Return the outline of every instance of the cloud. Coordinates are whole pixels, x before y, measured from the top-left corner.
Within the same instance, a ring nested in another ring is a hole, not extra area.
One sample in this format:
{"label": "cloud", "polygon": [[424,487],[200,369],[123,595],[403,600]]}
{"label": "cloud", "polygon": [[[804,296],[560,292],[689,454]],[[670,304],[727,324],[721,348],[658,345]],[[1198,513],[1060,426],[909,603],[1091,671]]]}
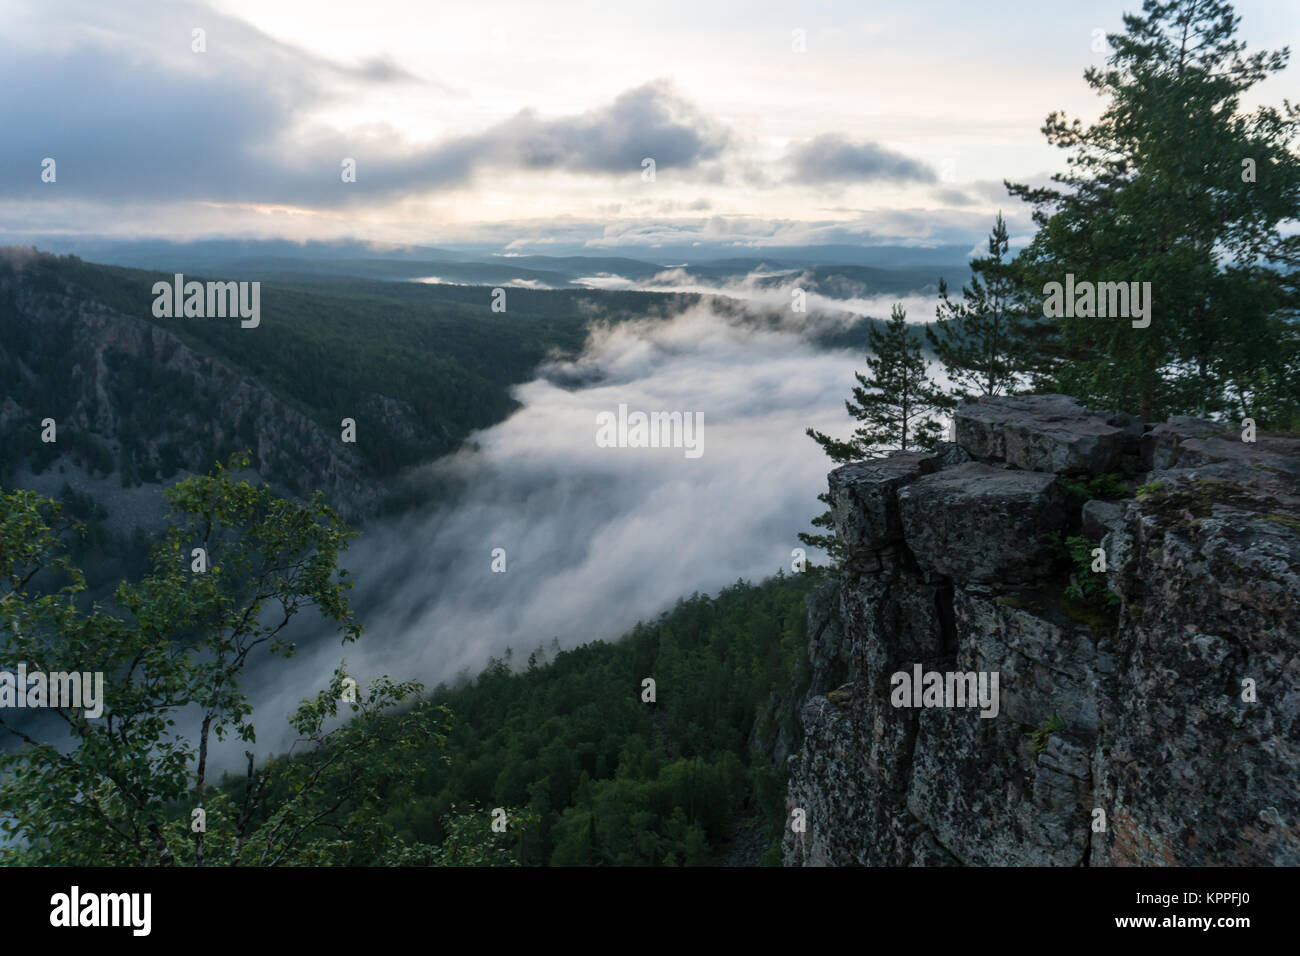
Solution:
{"label": "cloud", "polygon": [[933,195],[936,200],[950,206],[967,206],[979,204],[980,200],[970,196],[960,190],[948,188],[936,190]]}
{"label": "cloud", "polygon": [[719,156],[732,137],[728,130],[710,119],[676,93],[667,81],[659,80],[622,93],[607,106],[574,117],[543,121],[530,109],[468,141],[483,158],[533,169],[565,168],[569,170],[616,174],[640,173],[643,158],[653,158],[657,168],[688,167]]}
{"label": "cloud", "polygon": [[[782,329],[799,332],[828,331],[851,324],[861,317],[888,318],[894,305],[902,305],[913,323],[933,321],[937,293],[928,293],[918,289],[908,293],[871,293],[864,283],[845,282],[841,286],[853,294],[832,295],[813,290],[814,278],[808,270],[793,270],[781,275],[756,270],[744,276],[713,280],[700,279],[681,267],[661,271],[644,282],[616,275],[605,275],[580,278],[576,282],[589,288],[601,290],[669,292],[724,296],[744,303],[766,316],[776,316]],[[790,307],[796,288],[804,291],[807,313],[793,313]]]}
{"label": "cloud", "polygon": [[[99,203],[119,210],[134,202],[155,206],[199,202],[282,208],[332,209],[372,203],[378,198],[408,198],[464,186],[486,169],[639,177],[643,158],[653,157],[659,169],[710,175],[703,166],[723,155],[732,134],[659,79],[624,91],[604,105],[578,114],[546,118],[532,107],[480,130],[417,146],[384,124],[340,130],[322,118],[358,90],[402,84],[424,86],[422,96],[462,96],[457,90],[417,77],[387,57],[368,58],[356,64],[337,63],[269,37],[245,23],[198,4],[147,5],[126,0],[127,16],[114,20],[93,4],[73,4],[67,12],[70,22],[54,46],[35,27],[0,39],[0,129],[0,197],[36,202],[53,219],[53,207]],[[357,182],[344,185],[339,174],[344,157],[357,161]],[[206,52],[193,52],[189,42],[195,23],[206,29]],[[41,181],[41,160],[49,156],[57,162],[57,182]]]}
{"label": "cloud", "polygon": [[[452,506],[369,526],[345,558],[358,584],[352,600],[367,631],[358,644],[340,648],[336,640],[299,643],[299,658],[250,675],[249,694],[256,706],[259,747],[275,751],[289,743],[282,716],[322,686],[342,656],[359,682],[379,673],[434,684],[481,668],[489,657],[512,647],[518,660],[556,636],[565,649],[596,639],[616,639],[637,621],[655,617],[685,594],[713,592],[741,577],[759,579],[789,568],[798,534],[819,511],[830,463],[803,431],[809,425],[843,436],[852,428],[842,406],[862,357],[850,352],[820,350],[792,331],[750,329],[699,306],[675,317],[597,327],[580,359],[552,364],[516,392],[524,407],[509,419],[474,436],[475,450],[427,466],[430,473],[452,478],[467,490]],[[623,404],[634,410],[703,413],[703,456],[688,460],[680,448],[602,448],[595,443],[597,414]],[[493,548],[506,551],[506,573],[491,572]],[[234,741],[226,756],[232,764],[246,745]]]}
{"label": "cloud", "polygon": [[793,168],[792,181],[810,185],[825,185],[880,181],[902,183],[910,182],[929,183],[937,181],[937,174],[926,164],[871,142],[855,142],[838,133],[826,133],[790,149],[787,157]]}

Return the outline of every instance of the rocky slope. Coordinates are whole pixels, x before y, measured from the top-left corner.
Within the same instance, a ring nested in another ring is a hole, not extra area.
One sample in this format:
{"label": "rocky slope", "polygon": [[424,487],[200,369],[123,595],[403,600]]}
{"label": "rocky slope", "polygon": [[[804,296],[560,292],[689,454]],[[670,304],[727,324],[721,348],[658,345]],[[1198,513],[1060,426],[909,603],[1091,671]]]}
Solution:
{"label": "rocky slope", "polygon": [[[1300,854],[1300,441],[1262,435],[1252,444],[1220,424],[1183,418],[1152,427],[1125,415],[1091,412],[1061,395],[967,401],[956,414],[956,441],[935,454],[908,454],[840,467],[828,478],[837,533],[847,548],[836,598],[844,630],[809,627],[815,690],[802,711],[806,740],[790,764],[786,865],[1298,865]],[[920,672],[997,674],[996,707],[923,705],[961,703],[957,681],[933,698],[900,694],[895,674],[913,675]],[[833,692],[818,693],[835,667],[852,678]]]}
{"label": "rocky slope", "polygon": [[[16,484],[56,495],[63,482],[105,504],[114,525],[153,527],[162,519],[162,500],[156,488],[194,472],[205,472],[236,449],[251,449],[253,470],[267,481],[296,495],[319,489],[350,518],[366,513],[378,503],[376,486],[351,447],[251,377],[218,358],[195,351],[170,332],[138,316],[117,311],[61,280],[50,259],[35,254],[23,260],[11,249],[0,267],[0,370],[0,431]],[[58,424],[54,446],[41,447],[42,420],[49,417]]]}

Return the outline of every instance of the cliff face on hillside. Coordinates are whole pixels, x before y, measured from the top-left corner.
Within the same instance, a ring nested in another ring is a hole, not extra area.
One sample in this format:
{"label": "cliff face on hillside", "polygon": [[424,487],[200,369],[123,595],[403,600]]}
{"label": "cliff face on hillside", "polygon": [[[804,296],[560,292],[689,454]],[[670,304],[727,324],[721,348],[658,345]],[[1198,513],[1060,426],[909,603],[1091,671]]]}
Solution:
{"label": "cliff face on hillside", "polygon": [[[842,633],[809,628],[813,674],[841,667],[851,682],[807,701],[802,712],[806,741],[790,763],[786,865],[1300,865],[1300,441],[1261,435],[1251,444],[1221,425],[1183,417],[1153,427],[1125,415],[1091,412],[1062,395],[967,401],[956,414],[956,441],[935,454],[907,454],[840,467],[828,478],[836,532],[847,549],[837,592]],[[996,706],[926,706],[963,702],[957,693],[997,674]],[[976,674],[975,684],[947,680],[929,698],[894,675]],[[821,647],[821,633],[832,633],[836,647]]]}
{"label": "cliff face on hillside", "polygon": [[[26,486],[55,493],[62,482],[110,503],[113,520],[152,526],[161,519],[164,503],[155,493],[150,514],[138,513],[118,490],[124,486],[169,484],[187,473],[204,472],[236,450],[250,449],[252,467],[260,477],[296,495],[319,489],[351,518],[374,509],[379,496],[353,448],[246,374],[215,357],[195,351],[170,332],[140,317],[113,310],[63,281],[44,259],[35,255],[0,270],[0,430],[10,462],[41,460],[33,469],[43,474],[18,474]],[[57,443],[42,447],[41,420],[49,417],[57,422]]]}

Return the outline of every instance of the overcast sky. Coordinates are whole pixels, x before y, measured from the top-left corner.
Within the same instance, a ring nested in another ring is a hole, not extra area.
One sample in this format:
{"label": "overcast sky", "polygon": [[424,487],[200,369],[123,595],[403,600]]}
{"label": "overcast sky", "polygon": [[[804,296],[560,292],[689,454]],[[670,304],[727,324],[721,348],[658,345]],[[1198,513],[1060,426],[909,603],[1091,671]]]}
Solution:
{"label": "overcast sky", "polygon": [[[1038,181],[1064,164],[1039,131],[1054,108],[1090,120],[1100,104],[1081,76],[1106,56],[1092,49],[1095,30],[1119,31],[1122,11],[1140,8],[1140,0],[1010,0],[817,3],[597,2],[234,0],[215,2],[0,0],[0,233],[11,239],[73,234],[154,237],[270,236],[431,243],[494,241],[535,253],[560,238],[601,246],[732,240],[758,245],[824,242],[977,242],[1003,207],[1017,233],[1028,231],[1027,214],[1006,196],[1001,180]],[[1242,36],[1255,48],[1281,46],[1300,37],[1300,3],[1241,0]],[[1300,88],[1296,65],[1257,88],[1253,101],[1277,103]],[[341,182],[342,159],[356,159],[357,182]],[[45,157],[57,162],[57,182],[40,181]],[[655,160],[655,182],[643,180],[642,160]],[[204,29],[205,52],[194,52],[193,30]]]}

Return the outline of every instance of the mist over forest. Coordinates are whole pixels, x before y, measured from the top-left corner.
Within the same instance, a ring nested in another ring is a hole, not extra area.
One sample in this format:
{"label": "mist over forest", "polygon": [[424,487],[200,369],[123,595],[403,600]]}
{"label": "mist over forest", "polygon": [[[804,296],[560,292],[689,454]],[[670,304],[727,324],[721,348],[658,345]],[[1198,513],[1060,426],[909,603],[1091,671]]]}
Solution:
{"label": "mist over forest", "polygon": [[[0,796],[0,881],[20,923],[191,938],[196,898],[242,932],[253,903],[296,914],[333,900],[332,915],[246,930],[258,942],[343,918],[397,924],[473,891],[477,910],[554,896],[546,925],[606,908],[600,891],[641,900],[625,883],[454,883],[444,868],[869,868],[856,903],[928,927],[951,867],[989,869],[960,893],[979,912],[1011,912],[1022,930],[1250,927],[1250,891],[1300,859],[1300,264],[1300,117],[1293,50],[1300,7],[1263,0],[1097,0],[1085,4],[987,3],[573,5],[225,0],[9,1],[0,43]],[[843,882],[786,876],[778,911],[824,921]],[[1153,868],[1214,867],[1224,886],[1173,885]]]}

